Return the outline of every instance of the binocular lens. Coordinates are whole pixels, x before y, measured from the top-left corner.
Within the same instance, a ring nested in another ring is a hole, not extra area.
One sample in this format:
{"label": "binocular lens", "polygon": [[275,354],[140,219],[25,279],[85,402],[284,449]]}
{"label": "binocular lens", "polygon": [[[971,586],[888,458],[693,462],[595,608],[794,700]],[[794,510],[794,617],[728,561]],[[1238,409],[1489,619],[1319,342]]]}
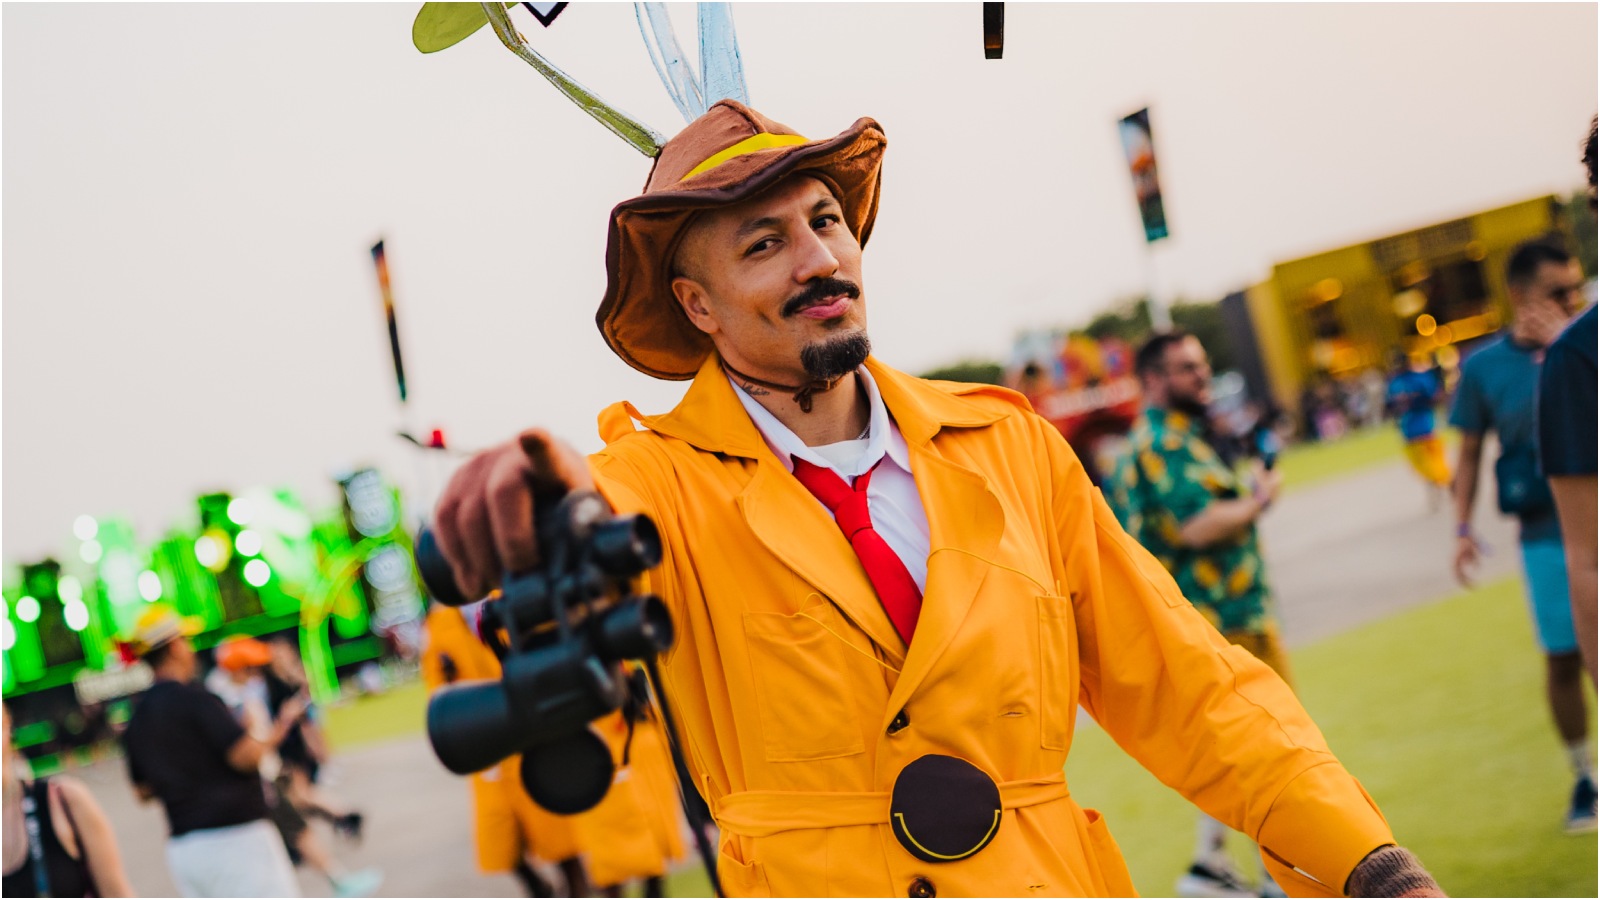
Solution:
{"label": "binocular lens", "polygon": [[606,742],[589,727],[557,742],[530,748],[524,752],[520,765],[520,777],[531,798],[541,807],[553,813],[568,815],[587,811],[600,803],[613,782],[615,770],[612,754]]}
{"label": "binocular lens", "polygon": [[457,607],[470,603],[474,599],[463,596],[458,589],[452,573],[430,527],[424,526],[417,533],[414,549],[414,555],[418,572],[432,597],[445,605]]}
{"label": "binocular lens", "polygon": [[653,595],[644,595],[633,598],[608,610],[600,621],[596,644],[601,654],[610,660],[639,659],[653,656],[670,648],[675,638],[671,615],[660,598]]}
{"label": "binocular lens", "polygon": [[426,719],[429,740],[439,761],[454,774],[463,775],[481,771],[520,750],[527,740],[526,731],[512,716],[506,690],[501,680],[461,682],[441,688],[429,701]]}
{"label": "binocular lens", "polygon": [[662,544],[656,527],[646,515],[618,516],[597,525],[591,534],[591,544],[596,562],[610,574],[621,577],[633,577],[658,564],[662,557]]}

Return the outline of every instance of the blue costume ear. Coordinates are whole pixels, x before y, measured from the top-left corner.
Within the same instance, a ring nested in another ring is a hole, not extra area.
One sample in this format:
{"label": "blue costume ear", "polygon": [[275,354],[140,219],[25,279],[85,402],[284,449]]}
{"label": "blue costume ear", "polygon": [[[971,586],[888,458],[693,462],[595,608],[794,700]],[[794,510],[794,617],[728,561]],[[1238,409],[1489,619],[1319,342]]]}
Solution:
{"label": "blue costume ear", "polygon": [[647,50],[661,80],[686,123],[693,121],[705,112],[707,105],[693,67],[684,56],[664,4],[660,2],[635,2],[636,15]]}
{"label": "blue costume ear", "polygon": [[682,51],[664,4],[659,2],[635,2],[636,14],[647,50],[662,82],[686,122],[693,122],[719,100],[732,99],[748,105],[749,99],[731,13],[727,3],[705,2],[696,4],[700,60],[700,78]]}
{"label": "blue costume ear", "polygon": [[699,47],[704,99],[707,108],[723,99],[732,99],[748,106],[750,102],[729,3],[719,2],[700,2],[698,6]]}

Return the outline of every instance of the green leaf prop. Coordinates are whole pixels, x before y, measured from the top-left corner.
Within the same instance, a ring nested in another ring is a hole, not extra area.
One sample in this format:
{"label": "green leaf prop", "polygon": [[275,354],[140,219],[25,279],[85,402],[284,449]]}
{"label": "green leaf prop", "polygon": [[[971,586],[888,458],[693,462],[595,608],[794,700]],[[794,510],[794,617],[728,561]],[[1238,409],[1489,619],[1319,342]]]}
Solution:
{"label": "green leaf prop", "polygon": [[[465,39],[488,23],[488,19],[482,5],[476,2],[426,2],[422,7],[413,25],[413,43],[422,53],[432,53],[449,47]],[[504,3],[508,9],[514,3]]]}

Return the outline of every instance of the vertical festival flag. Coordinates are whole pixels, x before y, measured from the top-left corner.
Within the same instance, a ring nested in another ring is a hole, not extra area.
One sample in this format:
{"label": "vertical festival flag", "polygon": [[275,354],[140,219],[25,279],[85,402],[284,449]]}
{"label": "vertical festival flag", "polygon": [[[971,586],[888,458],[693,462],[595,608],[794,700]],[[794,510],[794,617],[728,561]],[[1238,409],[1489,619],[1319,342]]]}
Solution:
{"label": "vertical festival flag", "polygon": [[1169,236],[1159,184],[1148,107],[1120,119],[1119,131],[1132,179],[1147,242],[1153,242]]}
{"label": "vertical festival flag", "polygon": [[371,249],[373,259],[377,274],[386,320],[396,379],[400,401],[404,404],[407,399],[406,381],[404,373],[394,304],[385,253],[384,242],[380,239]]}

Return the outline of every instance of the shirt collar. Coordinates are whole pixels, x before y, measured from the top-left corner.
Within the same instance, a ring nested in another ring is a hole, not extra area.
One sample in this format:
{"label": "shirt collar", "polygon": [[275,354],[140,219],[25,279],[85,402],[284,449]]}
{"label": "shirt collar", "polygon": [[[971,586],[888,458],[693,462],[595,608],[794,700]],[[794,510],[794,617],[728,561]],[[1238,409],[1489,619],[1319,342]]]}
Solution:
{"label": "shirt collar", "polygon": [[1147,407],[1146,414],[1153,430],[1161,430],[1178,431],[1196,435],[1201,433],[1197,423],[1188,413],[1151,406]]}
{"label": "shirt collar", "polygon": [[[854,478],[868,471],[885,456],[904,470],[910,471],[908,447],[888,411],[874,379],[864,366],[857,369],[856,373],[864,387],[869,401],[870,434],[866,451],[861,455],[856,471],[838,472],[841,476]],[[793,458],[799,458],[823,468],[834,469],[832,464],[805,444],[793,432],[752,397],[729,374],[728,379],[738,399],[777,458],[788,470],[793,471]]]}

